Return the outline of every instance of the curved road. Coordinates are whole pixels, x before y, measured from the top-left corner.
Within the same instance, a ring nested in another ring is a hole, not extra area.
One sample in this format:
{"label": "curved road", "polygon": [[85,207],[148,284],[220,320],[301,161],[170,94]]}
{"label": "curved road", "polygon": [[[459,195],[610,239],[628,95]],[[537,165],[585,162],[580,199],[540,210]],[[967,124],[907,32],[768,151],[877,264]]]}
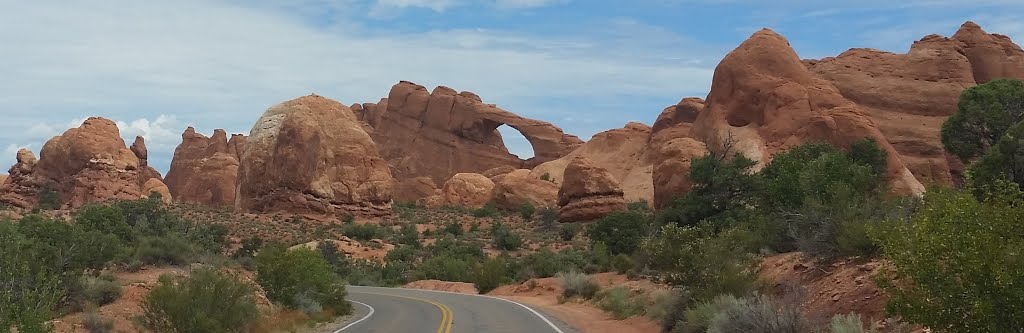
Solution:
{"label": "curved road", "polygon": [[513,302],[501,299],[483,296],[410,289],[348,286],[349,300],[353,302],[357,315],[356,321],[334,332],[337,333],[469,333],[484,332],[517,333],[578,333],[566,324],[538,310]]}

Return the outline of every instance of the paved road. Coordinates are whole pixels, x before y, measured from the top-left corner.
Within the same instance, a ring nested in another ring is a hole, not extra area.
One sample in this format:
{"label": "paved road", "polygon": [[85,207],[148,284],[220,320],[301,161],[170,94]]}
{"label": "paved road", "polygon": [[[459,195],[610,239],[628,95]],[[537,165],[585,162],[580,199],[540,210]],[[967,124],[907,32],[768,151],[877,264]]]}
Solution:
{"label": "paved road", "polygon": [[479,296],[410,289],[362,287],[348,286],[349,297],[357,311],[358,319],[335,333],[484,333],[578,333],[566,324],[538,310],[516,303],[500,299]]}

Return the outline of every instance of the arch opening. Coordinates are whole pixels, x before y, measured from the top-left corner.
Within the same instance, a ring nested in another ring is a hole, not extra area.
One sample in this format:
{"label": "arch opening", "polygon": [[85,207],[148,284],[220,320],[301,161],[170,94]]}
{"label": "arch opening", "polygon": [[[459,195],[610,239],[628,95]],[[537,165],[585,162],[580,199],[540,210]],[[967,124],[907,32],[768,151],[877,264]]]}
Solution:
{"label": "arch opening", "polygon": [[536,156],[531,142],[521,133],[517,130],[505,124],[501,124],[497,129],[501,135],[503,143],[510,153],[517,156],[520,160],[528,160]]}

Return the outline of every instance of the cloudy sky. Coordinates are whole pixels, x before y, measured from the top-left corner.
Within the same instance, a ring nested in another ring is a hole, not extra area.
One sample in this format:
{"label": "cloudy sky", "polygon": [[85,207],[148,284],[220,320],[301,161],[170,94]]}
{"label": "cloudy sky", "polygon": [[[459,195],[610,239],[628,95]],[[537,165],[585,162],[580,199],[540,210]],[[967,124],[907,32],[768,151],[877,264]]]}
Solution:
{"label": "cloudy sky", "polygon": [[[686,96],[706,96],[714,67],[720,58],[759,28],[769,27],[787,36],[802,58],[816,58],[836,54],[851,47],[870,47],[905,53],[911,42],[931,33],[951,35],[964,20],[974,20],[988,30],[1024,40],[1024,0],[865,0],[855,1],[779,0],[209,0],[146,1],[87,0],[0,0],[0,149],[0,165],[10,165],[19,146],[38,151],[44,141],[91,116],[104,116],[119,121],[123,137],[146,136],[152,163],[163,173],[186,125],[208,134],[216,127],[244,134],[267,106],[313,92],[347,103],[378,101],[398,80],[410,80],[429,87],[443,85],[480,94],[484,100],[519,114],[552,122],[585,139],[597,132],[621,126],[629,121],[653,122],[660,110]],[[523,158],[533,155],[522,136],[505,134],[509,147]]]}

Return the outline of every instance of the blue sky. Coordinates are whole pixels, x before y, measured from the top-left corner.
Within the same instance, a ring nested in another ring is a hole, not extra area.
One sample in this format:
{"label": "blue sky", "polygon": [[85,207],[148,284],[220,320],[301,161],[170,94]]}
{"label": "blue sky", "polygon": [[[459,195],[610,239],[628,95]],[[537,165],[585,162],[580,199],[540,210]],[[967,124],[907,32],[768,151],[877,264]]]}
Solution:
{"label": "blue sky", "polygon": [[[410,80],[429,87],[443,85],[480,94],[484,100],[524,116],[549,121],[584,139],[600,131],[620,127],[629,121],[652,122],[663,108],[687,96],[706,96],[715,65],[721,57],[757,30],[765,26],[786,35],[802,58],[832,56],[852,47],[869,47],[904,53],[913,41],[932,33],[950,35],[966,20],[975,20],[987,30],[1024,40],[1024,0],[813,1],[809,0],[341,0],[180,0],[174,1],[40,0],[32,1],[0,0],[0,111],[5,116],[0,125],[0,164],[10,165],[19,146],[38,151],[44,141],[92,115],[119,120],[124,138],[145,135],[149,143],[151,163],[163,173],[186,125],[208,134],[216,127],[243,134],[269,105],[314,92],[348,104],[378,101],[398,80]],[[510,150],[526,158],[533,153],[520,135],[505,134]]]}

